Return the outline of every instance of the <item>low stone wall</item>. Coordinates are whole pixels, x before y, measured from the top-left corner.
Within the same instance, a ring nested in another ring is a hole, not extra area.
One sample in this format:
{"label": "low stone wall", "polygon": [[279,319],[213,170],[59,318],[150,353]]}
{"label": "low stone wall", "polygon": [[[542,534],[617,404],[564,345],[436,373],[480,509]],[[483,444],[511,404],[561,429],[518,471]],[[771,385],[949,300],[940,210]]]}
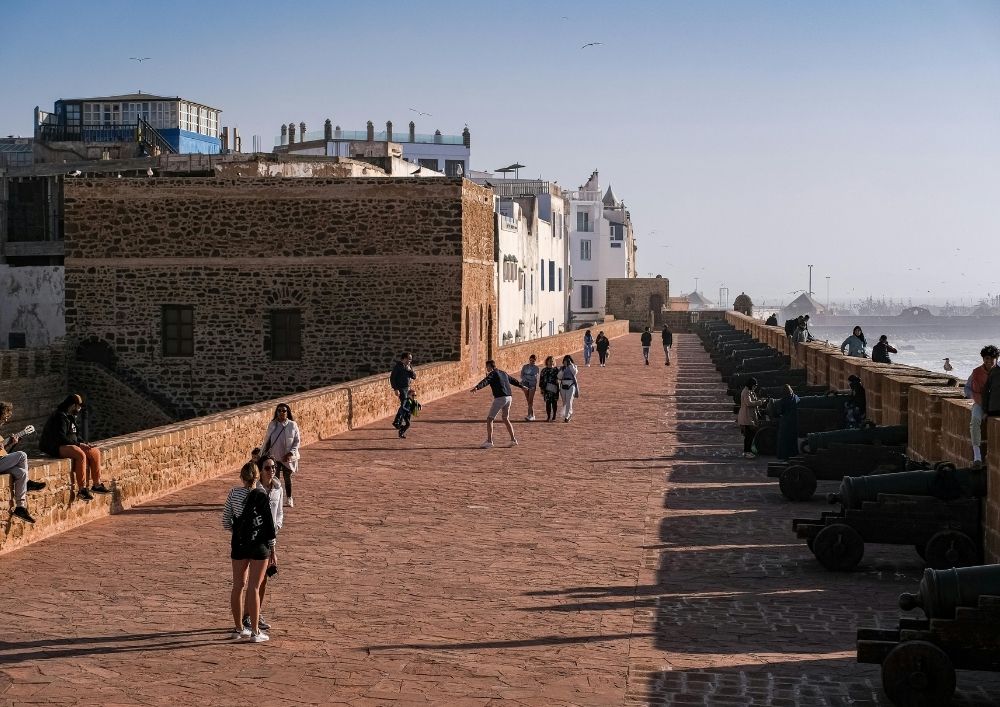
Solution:
{"label": "low stone wall", "polygon": [[[114,492],[87,502],[75,499],[70,483],[70,464],[63,460],[42,460],[31,465],[31,478],[49,484],[43,492],[29,494],[29,507],[37,521],[33,526],[11,518],[13,504],[10,483],[0,483],[0,509],[6,509],[0,522],[0,550],[1,554],[214,477],[235,472],[248,459],[252,448],[259,445],[278,401],[289,404],[300,427],[303,446],[395,414],[398,404],[385,373],[344,384],[317,389],[186,421],[99,441],[104,461],[104,477]],[[468,373],[466,363],[455,361],[417,366],[415,388],[423,404],[471,387],[479,378]],[[582,345],[582,332],[575,331],[498,349],[496,356],[498,366],[516,374],[530,354],[560,356],[578,351]],[[628,334],[628,321],[605,322],[603,329],[611,339]],[[58,402],[43,406],[46,415]],[[28,371],[27,363],[16,370]]]}
{"label": "low stone wall", "polygon": [[[848,375],[860,375],[868,395],[869,415],[879,424],[906,424],[909,431],[908,455],[915,459],[933,462],[946,461],[966,467],[972,464],[970,429],[972,401],[965,398],[962,389],[964,381],[914,367],[892,364],[879,364],[869,360],[844,356],[835,348],[812,344],[792,347],[792,365],[806,368],[809,381],[823,381],[825,368],[826,385],[844,389]],[[987,449],[986,460],[989,471],[988,497],[985,502],[984,544],[987,562],[1000,562],[1000,443]],[[790,350],[783,330],[734,312],[727,312],[726,320],[757,339],[783,351]],[[1000,419],[991,419],[986,424],[984,438],[1000,439]]]}

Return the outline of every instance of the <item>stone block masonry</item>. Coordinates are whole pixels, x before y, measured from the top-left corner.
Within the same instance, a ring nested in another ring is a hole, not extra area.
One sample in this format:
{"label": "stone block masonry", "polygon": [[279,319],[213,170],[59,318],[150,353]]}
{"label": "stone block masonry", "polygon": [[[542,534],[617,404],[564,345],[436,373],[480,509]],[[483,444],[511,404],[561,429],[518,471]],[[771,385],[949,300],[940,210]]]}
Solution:
{"label": "stone block masonry", "polygon": [[[496,308],[492,284],[493,260],[492,203],[489,191],[461,179],[396,180],[390,179],[159,178],[155,179],[75,180],[66,187],[66,319],[69,344],[96,338],[112,348],[120,366],[176,411],[202,415],[273,398],[291,391],[305,391],[387,370],[400,351],[419,348],[421,361],[486,360]],[[168,355],[164,348],[164,307],[191,307],[193,338],[191,355]],[[295,311],[302,353],[284,361],[273,355],[272,313]]]}
{"label": "stone block masonry", "polygon": [[[14,417],[4,426],[3,433],[8,434],[21,430],[28,424],[34,425],[38,430],[35,435],[25,438],[20,449],[32,455],[37,454],[37,443],[42,427],[48,416],[67,395],[66,345],[60,342],[42,348],[6,350],[0,351],[0,399],[14,403]],[[0,486],[5,486],[5,477],[0,477]]]}
{"label": "stone block masonry", "polygon": [[[34,526],[10,518],[13,501],[9,484],[0,482],[0,554],[4,553],[177,490],[226,473],[234,473],[249,457],[250,449],[260,444],[277,402],[288,402],[301,429],[303,445],[394,415],[398,405],[384,373],[340,385],[331,386],[101,441],[105,464],[105,478],[113,482],[111,496],[99,496],[89,503],[72,499],[69,463],[61,459],[31,463],[31,478],[49,484],[43,492],[29,495],[30,510],[37,520]],[[465,390],[485,375],[485,370],[471,371],[467,361],[449,361],[417,366],[415,389],[422,404]],[[560,356],[580,350],[583,332],[575,331],[501,348],[494,353],[498,366],[516,374],[530,354]],[[628,321],[608,321],[602,326],[611,339],[628,334]]]}

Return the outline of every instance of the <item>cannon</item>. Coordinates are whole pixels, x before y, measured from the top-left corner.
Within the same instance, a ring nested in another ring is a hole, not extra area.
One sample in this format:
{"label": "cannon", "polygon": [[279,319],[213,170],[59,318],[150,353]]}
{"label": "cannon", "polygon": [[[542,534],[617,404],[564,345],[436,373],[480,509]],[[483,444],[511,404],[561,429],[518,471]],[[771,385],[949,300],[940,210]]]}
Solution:
{"label": "cannon", "polygon": [[900,617],[897,629],[859,628],[857,634],[857,659],[859,663],[880,664],[883,687],[890,700],[901,707],[933,707],[950,704],[955,690],[957,669],[1000,672],[1000,565],[983,566],[938,570],[926,569],[916,594],[905,593],[900,596],[899,605],[905,611],[921,608],[927,618]]}
{"label": "cannon", "polygon": [[820,519],[794,519],[792,525],[797,537],[805,540],[821,565],[832,571],[853,570],[863,557],[865,542],[912,546],[929,567],[938,569],[980,564],[982,555],[980,540],[982,505],[981,498],[985,493],[986,478],[983,470],[957,469],[951,464],[939,464],[937,470],[915,471],[843,478],[840,494],[831,494],[828,498],[832,503],[841,502],[841,511],[822,513]]}
{"label": "cannon", "polygon": [[873,425],[868,425],[858,429],[845,429],[826,432],[808,434],[801,447],[803,452],[815,453],[834,444],[871,445],[906,445],[908,438],[908,427],[904,425],[898,426],[887,426],[877,427]]}
{"label": "cannon", "polygon": [[[838,409],[817,408],[813,409],[798,410],[798,436],[817,432],[840,429],[844,423],[844,413]],[[777,453],[777,442],[778,426],[777,421],[767,420],[758,430],[754,438],[754,444],[759,454],[771,456]]]}
{"label": "cannon", "polygon": [[905,456],[905,446],[868,445],[860,444],[834,444],[816,453],[794,457],[786,462],[775,462],[768,465],[767,476],[779,479],[779,485],[782,495],[792,501],[806,501],[813,497],[819,480],[837,481],[848,475],[856,476],[861,475],[891,473],[908,470],[911,464]]}

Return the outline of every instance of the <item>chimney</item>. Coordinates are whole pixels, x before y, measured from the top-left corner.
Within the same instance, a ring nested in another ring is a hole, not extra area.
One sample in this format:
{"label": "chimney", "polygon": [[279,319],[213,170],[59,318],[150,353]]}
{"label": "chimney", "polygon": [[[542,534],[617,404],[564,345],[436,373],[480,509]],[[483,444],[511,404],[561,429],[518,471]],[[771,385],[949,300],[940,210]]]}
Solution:
{"label": "chimney", "polygon": [[393,138],[393,125],[391,121],[386,121],[386,130],[387,142],[391,142]]}
{"label": "chimney", "polygon": [[281,128],[281,132],[280,145],[288,145],[288,128],[286,124],[282,124]]}
{"label": "chimney", "polygon": [[221,147],[221,152],[224,154],[229,152],[229,130],[228,126],[224,126],[221,131],[220,137]]}
{"label": "chimney", "polygon": [[409,142],[415,143],[415,124],[412,120],[409,123]]}
{"label": "chimney", "polygon": [[468,149],[471,145],[471,134],[469,129],[466,125],[462,133],[463,139],[463,145]]}
{"label": "chimney", "polygon": [[306,125],[303,121],[299,123],[300,131],[300,142],[306,142]]}
{"label": "chimney", "polygon": [[288,123],[288,144],[291,145],[295,143],[295,127],[294,123]]}
{"label": "chimney", "polygon": [[375,138],[375,124],[369,120],[368,123],[368,133],[367,137],[369,142],[374,142]]}
{"label": "chimney", "polygon": [[337,125],[334,130],[334,133],[335,139],[340,139],[342,136],[342,129],[340,125]]}
{"label": "chimney", "polygon": [[434,140],[435,144],[439,144],[442,142],[441,137],[442,139],[442,134],[440,130],[438,129],[439,130],[435,130],[434,136]]}
{"label": "chimney", "polygon": [[324,140],[332,140],[333,134],[332,123],[330,119],[326,119],[324,125]]}

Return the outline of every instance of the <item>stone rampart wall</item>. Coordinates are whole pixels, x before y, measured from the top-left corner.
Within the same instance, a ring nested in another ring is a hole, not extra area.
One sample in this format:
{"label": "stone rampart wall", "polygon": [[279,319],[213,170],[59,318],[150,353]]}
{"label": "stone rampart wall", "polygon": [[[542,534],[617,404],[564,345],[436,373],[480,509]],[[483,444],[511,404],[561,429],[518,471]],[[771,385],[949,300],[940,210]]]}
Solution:
{"label": "stone rampart wall", "polygon": [[[13,505],[9,483],[0,484],[0,554],[7,552],[105,516],[223,474],[234,473],[248,458],[252,448],[260,444],[277,402],[289,403],[300,427],[304,445],[393,415],[399,405],[384,373],[348,383],[313,390],[128,435],[103,440],[99,444],[105,458],[105,479],[113,480],[111,496],[97,496],[91,503],[73,499],[69,463],[63,460],[45,460],[31,463],[31,478],[49,484],[43,492],[29,494],[29,508],[38,521],[33,526],[10,518]],[[415,387],[420,401],[426,403],[469,388],[485,374],[485,370],[471,371],[465,361],[449,361],[418,366]],[[493,353],[499,366],[516,374],[530,354],[560,356],[580,350],[583,333],[575,331],[505,347]],[[604,329],[612,339],[628,334],[628,321],[605,322]],[[44,407],[46,415],[54,405]]]}
{"label": "stone rampart wall", "polygon": [[[781,327],[768,327],[761,321],[730,311],[725,317],[730,323],[761,341],[791,353],[793,367],[806,367],[809,381],[823,382],[824,370],[827,384],[835,388],[845,388],[848,375],[859,374],[868,394],[869,413],[878,424],[906,424],[909,431],[908,455],[916,459],[933,462],[948,461],[965,468],[972,464],[970,429],[972,401],[965,398],[962,389],[963,381],[914,367],[892,364],[882,364],[841,355],[836,348],[816,343],[794,346],[788,342]],[[1000,562],[1000,443],[988,447],[985,457],[989,474],[988,496],[985,502],[984,544],[987,562]],[[984,439],[1000,440],[1000,417],[986,421]]]}
{"label": "stone rampart wall", "polygon": [[104,439],[171,424],[176,419],[147,397],[125,384],[100,365],[92,362],[72,360],[69,363],[71,391],[83,395],[87,408],[87,435],[89,439]]}

